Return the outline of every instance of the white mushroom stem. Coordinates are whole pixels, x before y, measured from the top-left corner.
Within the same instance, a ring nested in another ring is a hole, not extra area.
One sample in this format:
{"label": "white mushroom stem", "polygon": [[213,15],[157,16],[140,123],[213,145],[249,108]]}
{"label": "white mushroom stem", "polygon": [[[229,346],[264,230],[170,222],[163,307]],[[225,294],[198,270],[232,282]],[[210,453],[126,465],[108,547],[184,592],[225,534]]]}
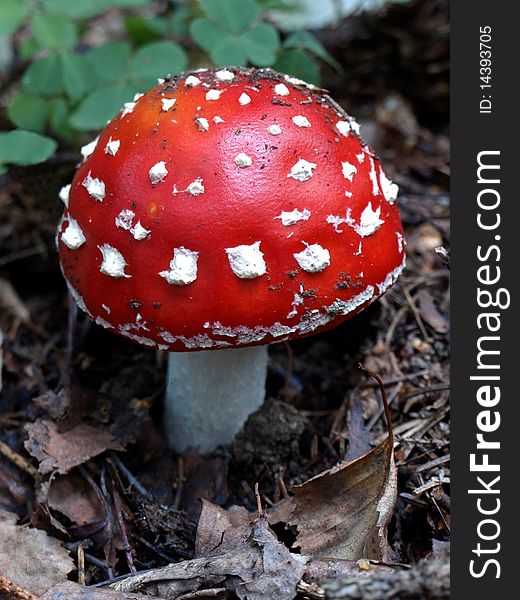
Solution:
{"label": "white mushroom stem", "polygon": [[184,452],[190,445],[202,453],[212,452],[217,446],[231,443],[244,424],[250,414],[256,411],[264,402],[268,355],[266,346],[169,354],[164,422],[166,435],[169,445],[178,452]]}

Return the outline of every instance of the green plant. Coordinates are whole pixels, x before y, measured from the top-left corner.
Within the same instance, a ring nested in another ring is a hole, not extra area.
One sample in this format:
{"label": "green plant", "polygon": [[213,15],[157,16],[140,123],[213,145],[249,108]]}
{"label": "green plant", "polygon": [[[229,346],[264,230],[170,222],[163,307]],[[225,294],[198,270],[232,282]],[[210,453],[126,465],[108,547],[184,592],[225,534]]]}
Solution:
{"label": "green plant", "polygon": [[[157,78],[203,64],[272,67],[319,85],[319,68],[316,57],[338,67],[319,42],[308,31],[292,34],[282,41],[279,31],[266,20],[266,9],[280,6],[279,0],[166,0],[160,1],[142,0],[0,0],[0,34],[12,35],[18,58],[27,63],[17,92],[7,110],[8,117],[18,130],[0,134],[0,170],[7,164],[32,164],[46,159],[55,151],[58,141],[78,146],[84,139],[85,133],[100,129],[119,111],[122,105],[136,94],[155,85]],[[110,9],[124,27],[123,39],[106,41],[93,47],[83,41]],[[14,144],[17,150],[7,155],[7,144]],[[189,56],[186,48],[194,48],[193,42],[203,52],[192,51]]]}

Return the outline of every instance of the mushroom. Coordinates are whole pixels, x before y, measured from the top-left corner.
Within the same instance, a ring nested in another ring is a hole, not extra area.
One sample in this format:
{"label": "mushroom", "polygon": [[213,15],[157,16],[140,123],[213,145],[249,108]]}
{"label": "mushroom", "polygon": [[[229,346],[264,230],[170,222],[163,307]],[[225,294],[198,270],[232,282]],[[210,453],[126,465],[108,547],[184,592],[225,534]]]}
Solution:
{"label": "mushroom", "polygon": [[379,160],[359,136],[359,126],[324,91],[271,69],[205,69],[168,79],[124,107],[89,148],[66,195],[69,200],[57,231],[62,270],[76,302],[96,323],[135,342],[170,352],[165,408],[165,429],[170,445],[179,452],[192,445],[204,453],[231,441],[249,416],[264,400],[268,344],[323,332],[347,320],[374,301],[394,283],[404,267],[405,253],[402,228],[396,203],[397,186],[385,177]]}

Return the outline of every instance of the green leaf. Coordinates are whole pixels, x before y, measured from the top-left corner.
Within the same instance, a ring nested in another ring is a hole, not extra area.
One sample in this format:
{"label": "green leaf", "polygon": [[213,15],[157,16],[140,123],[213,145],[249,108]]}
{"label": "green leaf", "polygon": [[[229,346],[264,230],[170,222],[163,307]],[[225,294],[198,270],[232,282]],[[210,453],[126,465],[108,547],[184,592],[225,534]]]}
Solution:
{"label": "green leaf", "polygon": [[172,13],[169,19],[169,30],[172,35],[177,38],[183,38],[188,36],[189,32],[189,25],[193,18],[193,12],[191,8],[187,7],[180,7]]}
{"label": "green leaf", "polygon": [[67,102],[64,98],[58,98],[50,102],[50,125],[53,131],[60,137],[68,139],[73,139],[75,131],[69,124],[70,108]]}
{"label": "green leaf", "polygon": [[135,53],[132,64],[130,76],[133,81],[155,84],[158,77],[164,77],[165,75],[174,74],[186,69],[188,62],[186,53],[179,45],[169,41],[153,42],[142,47]]}
{"label": "green leaf", "polygon": [[49,101],[36,96],[29,95],[20,90],[8,107],[8,115],[10,119],[16,126],[21,128],[39,132],[44,132],[49,112]]}
{"label": "green leaf", "polygon": [[0,163],[7,164],[30,165],[42,162],[48,159],[56,151],[57,144],[55,140],[29,131],[19,129],[5,133],[0,133]]}
{"label": "green leaf", "polygon": [[273,10],[289,12],[293,11],[298,7],[291,6],[286,3],[282,0],[258,0],[260,6],[262,11],[267,10]]}
{"label": "green leaf", "polygon": [[22,23],[29,12],[29,8],[27,4],[21,0],[0,0],[0,34],[4,35],[6,34],[10,34],[16,30]]}
{"label": "green leaf", "polygon": [[238,41],[237,37],[206,19],[201,18],[192,22],[190,29],[191,35],[195,42],[203,49],[210,54],[211,58],[215,64],[225,66],[232,65],[239,66],[243,66],[247,64],[247,56]]}
{"label": "green leaf", "polygon": [[320,73],[319,68],[315,61],[310,57],[308,53],[300,49],[290,49],[282,52],[273,67],[277,71],[288,74],[313,84],[320,85]]}
{"label": "green leaf", "polygon": [[61,63],[56,56],[49,56],[38,60],[31,64],[25,72],[22,78],[23,89],[31,95],[40,95],[46,97],[58,95],[63,91],[63,80]]}
{"label": "green leaf", "polygon": [[77,33],[76,26],[69,20],[62,16],[40,13],[36,13],[31,20],[31,27],[35,38],[42,47],[52,50],[70,49],[77,43]]}
{"label": "green leaf", "polygon": [[70,124],[76,129],[82,131],[89,131],[104,128],[108,120],[112,119],[121,109],[125,102],[131,101],[132,97],[138,90],[136,86],[124,83],[117,83],[94,91],[86,97],[72,114],[70,120]]}
{"label": "green leaf", "polygon": [[260,14],[260,8],[255,0],[201,0],[201,5],[207,17],[213,22],[234,33],[241,33],[247,30],[258,18]]}
{"label": "green leaf", "polygon": [[225,66],[233,65],[234,66],[245,66],[247,63],[247,57],[242,47],[238,44],[236,39],[227,34],[221,41],[217,47],[213,48],[210,54],[213,61],[216,65]]}
{"label": "green leaf", "polygon": [[71,100],[76,101],[83,97],[95,84],[95,76],[93,68],[85,56],[81,56],[67,51],[60,56],[62,67],[64,88],[68,96]]}
{"label": "green leaf", "polygon": [[283,44],[284,48],[299,48],[308,50],[316,56],[320,58],[338,71],[342,70],[341,65],[329,54],[325,48],[316,38],[316,37],[309,32],[304,30],[293,33],[286,38]]}
{"label": "green leaf", "polygon": [[87,19],[97,15],[105,11],[110,5],[110,0],[43,0],[43,9],[48,13],[58,14],[73,19]]}
{"label": "green leaf", "polygon": [[40,48],[40,47],[36,40],[32,37],[25,40],[21,41],[18,47],[18,51],[19,57],[22,61],[29,61]]}
{"label": "green leaf", "polygon": [[139,45],[155,41],[166,35],[167,28],[166,19],[158,17],[152,19],[139,16],[131,16],[125,19],[125,29],[133,41]]}
{"label": "green leaf", "polygon": [[232,34],[209,20],[201,18],[193,21],[190,29],[192,37],[199,46],[208,52],[215,63],[222,66],[231,65],[242,66],[246,65],[248,60],[256,66],[271,66],[275,61],[280,45],[279,33],[272,25],[263,23],[253,27],[240,35]]}
{"label": "green leaf", "polygon": [[147,6],[150,2],[150,0],[110,0],[110,4],[123,8],[138,8]]}
{"label": "green leaf", "polygon": [[131,52],[131,48],[129,44],[125,42],[109,42],[90,50],[85,54],[85,58],[90,64],[96,77],[101,81],[108,82],[116,82],[125,80],[128,74],[128,67],[130,62]]}
{"label": "green leaf", "polygon": [[280,39],[278,31],[271,25],[266,23],[262,23],[254,27],[242,35],[239,39],[240,46],[247,56],[252,64],[261,67],[271,66],[276,60],[276,55],[280,46]]}
{"label": "green leaf", "polygon": [[204,18],[200,18],[193,21],[190,26],[190,32],[193,39],[199,46],[207,52],[211,52],[213,48],[217,47],[222,41],[222,37],[229,37],[229,34],[218,26]]}

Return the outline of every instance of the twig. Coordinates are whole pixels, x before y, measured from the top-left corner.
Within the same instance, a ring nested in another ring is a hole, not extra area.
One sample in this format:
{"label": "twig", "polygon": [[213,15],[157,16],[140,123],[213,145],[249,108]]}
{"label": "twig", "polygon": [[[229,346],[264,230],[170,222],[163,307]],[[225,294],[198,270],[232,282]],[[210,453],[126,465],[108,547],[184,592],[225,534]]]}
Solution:
{"label": "twig", "polygon": [[413,495],[418,496],[427,491],[437,487],[442,484],[450,484],[450,478],[444,477],[439,477],[428,482],[418,487],[413,490]]}
{"label": "twig", "polygon": [[450,461],[450,453],[448,455],[436,458],[420,466],[414,467],[414,471],[417,473],[427,471],[433,468]]}
{"label": "twig", "polygon": [[121,498],[117,490],[114,485],[113,494],[115,513],[123,544],[123,549],[126,556],[128,567],[133,574],[137,571],[133,561],[132,550],[127,535],[123,509]]}
{"label": "twig", "polygon": [[[387,380],[383,380],[384,387],[387,387],[416,378],[416,377],[420,377],[429,373],[429,369],[424,369],[424,370],[406,374],[402,376],[397,377]],[[378,387],[378,382],[368,381],[358,386],[362,388],[371,387]]]}
{"label": "twig", "polygon": [[40,475],[38,470],[31,464],[22,456],[13,450],[4,442],[0,440],[0,452],[3,456],[9,460],[19,468],[24,471],[36,480]]}
{"label": "twig", "polygon": [[78,579],[78,584],[85,585],[85,556],[83,547],[80,543],[77,547]]}
{"label": "twig", "polygon": [[401,444],[409,444],[425,446],[434,446],[438,448],[449,446],[450,442],[446,440],[432,439],[421,438],[413,437],[403,437],[400,435],[396,435],[396,440]]}
{"label": "twig", "polygon": [[178,600],[190,600],[203,599],[215,597],[220,596],[228,590],[225,588],[212,588],[208,589],[199,590],[194,592],[189,592],[178,597]]}
{"label": "twig", "polygon": [[407,394],[404,398],[406,400],[418,396],[430,393],[431,392],[449,390],[450,388],[450,384],[438,384],[432,385],[427,387],[415,390]]}
{"label": "twig", "polygon": [[432,502],[436,508],[448,532],[451,532],[451,528],[449,523],[446,518],[437,501],[433,494],[433,490],[432,492],[428,491],[427,494],[428,497]]}
{"label": "twig", "polygon": [[358,366],[359,369],[376,380],[378,382],[381,395],[383,402],[384,411],[385,417],[387,423],[389,442],[392,448],[394,441],[394,435],[392,422],[386,390],[383,382],[380,376],[376,373],[368,369],[360,363]]}
{"label": "twig", "polygon": [[168,562],[173,564],[177,560],[172,556],[155,547],[155,546],[142,537],[134,534],[133,538],[141,543],[153,552]]}
{"label": "twig", "polygon": [[[367,426],[368,431],[371,431],[378,421],[384,412],[384,406],[381,406],[376,413],[369,422]],[[402,382],[398,383],[396,389],[392,393],[388,401],[389,406],[393,402],[397,397],[403,386]]]}
{"label": "twig", "polygon": [[121,471],[127,480],[131,488],[135,488],[142,496],[150,500],[154,499],[153,498],[152,494],[145,488],[129,470],[115,453],[111,452],[109,456],[111,461],[112,461],[119,471]]}
{"label": "twig", "polygon": [[42,245],[37,246],[30,248],[21,249],[4,256],[5,257],[0,258],[0,266],[4,266],[13,262],[27,258],[32,256],[44,254],[45,250],[42,243]]}
{"label": "twig", "polygon": [[408,289],[404,286],[403,290],[405,297],[411,308],[419,328],[420,329],[424,339],[429,342],[433,341],[431,337],[427,332],[421,317],[419,310],[418,310],[413,297],[411,295]]}
{"label": "twig", "polygon": [[101,560],[94,556],[89,553],[84,552],[84,556],[86,561],[104,570],[108,579],[113,579],[114,575],[113,569],[104,561]]}
{"label": "twig", "polygon": [[402,318],[408,310],[408,306],[406,305],[398,310],[395,315],[390,325],[387,330],[385,338],[385,345],[388,349],[392,340],[397,326]]}
{"label": "twig", "polygon": [[263,509],[260,495],[259,490],[259,485],[257,481],[255,484],[255,495],[257,506],[257,510],[260,517],[265,517],[265,513]]}
{"label": "twig", "polygon": [[280,469],[278,476],[278,480],[280,488],[282,495],[284,498],[288,498],[289,496],[283,477],[285,473],[285,466],[281,466]]}

